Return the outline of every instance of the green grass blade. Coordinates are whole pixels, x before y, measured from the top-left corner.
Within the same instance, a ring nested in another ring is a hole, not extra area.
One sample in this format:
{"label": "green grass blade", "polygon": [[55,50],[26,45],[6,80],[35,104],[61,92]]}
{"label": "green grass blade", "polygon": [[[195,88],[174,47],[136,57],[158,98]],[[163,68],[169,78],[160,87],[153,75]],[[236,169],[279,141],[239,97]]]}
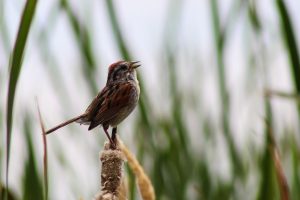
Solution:
{"label": "green grass blade", "polygon": [[26,140],[26,144],[27,146],[26,148],[28,152],[28,156],[27,160],[25,164],[24,174],[23,181],[23,195],[22,199],[27,200],[40,200],[44,199],[43,192],[43,185],[39,175],[34,151],[33,142],[31,137],[33,136],[32,127],[31,129],[32,122],[29,117],[29,115],[27,115],[24,121],[24,128]]}
{"label": "green grass blade", "polygon": [[136,186],[136,182],[135,177],[133,172],[128,165],[129,164],[125,164],[128,178],[128,199],[132,200],[136,199],[136,196],[135,195],[137,190]]}
{"label": "green grass blade", "polygon": [[221,114],[222,126],[226,141],[228,145],[232,163],[234,168],[234,174],[241,175],[243,174],[243,170],[242,161],[241,161],[233,140],[232,135],[232,131],[230,125],[230,115],[229,110],[230,112],[229,104],[230,106],[229,97],[229,93],[228,93],[224,62],[223,58],[224,54],[224,44],[225,42],[224,31],[221,30],[220,19],[218,7],[218,4],[216,0],[211,0],[211,9],[213,24],[213,30],[215,41],[216,51],[217,55],[218,77],[219,91],[221,99],[221,102],[223,102],[221,110]]}
{"label": "green grass blade", "polygon": [[8,176],[9,162],[10,152],[11,134],[13,119],[12,121],[14,100],[16,87],[20,72],[22,64],[22,60],[25,47],[30,27],[35,11],[37,0],[28,0],[25,5],[21,19],[17,36],[13,51],[11,55],[10,70],[9,84],[8,88],[7,107],[6,117],[7,135],[6,145],[7,149],[6,166],[6,185],[8,188]]}
{"label": "green grass blade", "polygon": [[[300,61],[299,52],[295,35],[290,16],[289,15],[287,8],[285,4],[285,1],[281,0],[276,0],[276,3],[278,11],[280,17],[282,33],[283,33],[283,38],[285,42],[287,49],[288,55],[289,55],[291,75],[292,75],[294,82],[295,88],[298,94],[300,94]],[[298,115],[300,119],[300,106],[298,103]]]}
{"label": "green grass blade", "polygon": [[251,3],[250,3],[248,7],[248,17],[252,26],[254,29],[254,30],[258,31],[262,29],[262,25],[261,20],[258,15],[257,8],[257,3],[255,2]]}
{"label": "green grass blade", "polygon": [[[149,101],[149,99],[145,90],[144,81],[143,83],[143,78],[139,72],[138,71],[139,83],[141,92],[138,106],[139,106],[140,121],[139,123],[140,127],[138,127],[143,129],[144,136],[148,136],[151,135],[151,130],[153,129],[153,125],[151,123],[151,107]],[[118,48],[119,51],[121,55],[124,60],[133,60],[133,58],[127,45],[125,42],[116,14],[114,6],[113,1],[107,0],[106,3],[107,8],[110,21],[115,38]],[[150,141],[149,144],[151,143]]]}
{"label": "green grass blade", "polygon": [[76,40],[79,46],[79,50],[82,56],[84,63],[83,67],[83,71],[89,84],[92,91],[93,95],[98,92],[98,88],[95,80],[94,73],[96,69],[96,61],[92,52],[92,41],[89,34],[88,30],[79,20],[75,13],[72,9],[68,1],[69,0],[62,0],[60,1],[61,7],[66,13],[71,24],[71,26],[76,38]]}
{"label": "green grass blade", "polygon": [[120,27],[115,11],[113,3],[113,1],[107,0],[105,2],[106,4],[109,16],[110,22],[111,23],[114,35],[119,48],[119,50],[122,56],[125,60],[131,60],[132,56],[131,56],[123,37],[122,34]]}
{"label": "green grass blade", "polygon": [[[65,110],[71,110],[71,106],[70,103],[72,100],[70,99],[70,95],[67,93],[69,92],[66,88],[66,84],[64,78],[64,74],[60,72],[61,67],[55,55],[55,53],[50,47],[50,43],[52,35],[59,18],[60,6],[56,4],[54,4],[52,8],[51,8],[48,16],[47,17],[47,24],[42,27],[41,27],[38,38],[39,48],[39,52],[42,60],[47,71],[48,77],[51,79],[50,84],[51,82],[53,88],[55,88],[56,94],[59,98]],[[60,98],[63,97],[65,98]]]}
{"label": "green grass blade", "polygon": [[299,158],[300,152],[297,145],[296,140],[294,137],[292,141],[291,139],[292,149],[292,178],[293,176],[292,181],[291,193],[292,199],[299,199],[300,197],[300,190],[299,192],[300,184],[300,174],[299,170],[300,166]]}
{"label": "green grass blade", "polygon": [[[189,140],[188,135],[188,131],[186,127],[186,123],[184,120],[182,95],[186,95],[184,93],[182,94],[179,89],[178,82],[179,77],[177,72],[178,70],[177,58],[176,55],[178,54],[176,46],[178,45],[177,40],[180,29],[180,23],[177,23],[181,20],[183,12],[184,1],[179,0],[170,2],[168,7],[167,18],[165,24],[166,29],[164,31],[163,43],[167,57],[167,61],[166,65],[168,70],[168,81],[170,93],[172,101],[171,109],[172,115],[172,122],[175,129],[176,127],[177,132],[176,136],[179,137],[172,139],[172,143],[179,148],[185,153],[185,158],[189,161],[190,152],[188,152],[188,146]],[[170,131],[166,131],[170,134],[175,134]],[[189,162],[186,162],[186,166],[190,164]]]}
{"label": "green grass blade", "polygon": [[274,199],[278,199],[279,196],[276,183],[275,171],[274,166],[272,161],[272,157],[270,149],[270,144],[272,143],[271,138],[269,133],[271,130],[272,122],[273,115],[272,117],[271,107],[270,103],[268,99],[265,99],[266,120],[265,127],[265,146],[260,165],[261,173],[261,178],[258,196],[257,195],[257,200]]}
{"label": "green grass blade", "polygon": [[[113,1],[108,0],[106,1],[105,2],[107,7],[108,15],[112,28],[118,48],[121,55],[124,60],[132,60],[132,56],[127,45],[126,44],[117,18],[114,6]],[[139,110],[142,124],[143,124],[146,135],[151,129],[149,114],[150,116],[151,114],[151,110],[150,105],[148,101],[147,95],[144,89],[145,88],[144,86],[143,79],[140,73],[138,73],[139,81],[140,86],[141,90],[139,105]]]}

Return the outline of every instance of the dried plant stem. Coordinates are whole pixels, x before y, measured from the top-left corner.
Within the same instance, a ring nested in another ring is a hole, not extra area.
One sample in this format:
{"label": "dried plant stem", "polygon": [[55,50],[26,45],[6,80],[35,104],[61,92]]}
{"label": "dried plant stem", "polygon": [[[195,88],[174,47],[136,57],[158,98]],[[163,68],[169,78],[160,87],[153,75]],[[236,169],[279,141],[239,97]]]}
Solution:
{"label": "dried plant stem", "polygon": [[44,196],[45,200],[49,199],[48,198],[48,161],[47,144],[46,133],[44,123],[41,114],[39,106],[37,100],[36,101],[38,112],[39,121],[42,132],[43,146],[44,155],[43,158],[44,176],[44,187],[45,191]]}
{"label": "dried plant stem", "polygon": [[127,160],[129,165],[136,177],[138,186],[143,200],[153,200],[156,198],[155,197],[154,189],[149,178],[144,171],[142,167],[139,163],[135,157],[123,143],[119,139],[119,143],[118,145],[124,154]]}
{"label": "dried plant stem", "polygon": [[289,200],[289,188],[287,180],[282,166],[282,162],[280,156],[279,150],[275,140],[273,131],[272,122],[272,112],[271,105],[268,98],[271,96],[266,96],[267,114],[266,126],[267,128],[267,136],[268,148],[270,152],[270,154],[272,158],[275,169],[278,185],[280,193],[281,200]]}
{"label": "dried plant stem", "polygon": [[289,189],[288,185],[283,169],[282,165],[278,148],[275,141],[273,133],[271,128],[269,128],[268,135],[269,133],[270,140],[269,149],[271,153],[272,159],[274,163],[275,169],[276,174],[279,188],[280,192],[281,200],[289,200]]}
{"label": "dried plant stem", "polygon": [[277,178],[279,186],[281,198],[281,200],[289,200],[289,189],[287,181],[285,175],[283,171],[282,165],[280,160],[280,156],[278,151],[275,147],[272,152],[272,159],[273,159],[276,171]]}
{"label": "dried plant stem", "polygon": [[290,92],[278,91],[274,90],[266,89],[264,93],[265,96],[269,98],[272,97],[279,97],[283,98],[292,99],[296,100],[297,103],[300,103],[300,95],[296,93]]}

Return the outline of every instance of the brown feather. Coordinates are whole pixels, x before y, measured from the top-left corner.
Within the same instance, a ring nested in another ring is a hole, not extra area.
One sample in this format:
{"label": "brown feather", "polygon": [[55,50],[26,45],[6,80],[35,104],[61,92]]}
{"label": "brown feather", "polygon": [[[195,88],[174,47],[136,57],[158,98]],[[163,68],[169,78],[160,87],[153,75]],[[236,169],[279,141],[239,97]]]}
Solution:
{"label": "brown feather", "polygon": [[[122,85],[120,87],[116,86],[111,95],[104,97],[104,100],[98,110],[96,115],[92,117],[90,127],[89,125],[89,130],[90,130],[101,124],[106,123],[108,123],[118,117],[118,116],[120,112],[123,108],[126,109],[126,107],[131,105],[132,101],[131,100],[132,96],[131,92],[134,92],[135,87],[131,84],[133,83],[127,82],[129,83],[118,83]],[[92,112],[95,113],[95,111]],[[113,101],[111,100],[114,99]]]}

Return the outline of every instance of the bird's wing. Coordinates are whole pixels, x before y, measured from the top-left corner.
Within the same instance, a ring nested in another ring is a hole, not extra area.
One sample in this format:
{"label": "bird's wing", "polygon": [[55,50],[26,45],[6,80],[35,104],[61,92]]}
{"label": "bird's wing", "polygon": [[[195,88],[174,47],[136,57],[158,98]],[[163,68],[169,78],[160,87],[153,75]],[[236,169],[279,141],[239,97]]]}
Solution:
{"label": "bird's wing", "polygon": [[96,110],[92,111],[96,114],[91,117],[91,123],[89,129],[90,130],[102,123],[109,121],[114,118],[119,114],[120,109],[121,109],[129,105],[132,98],[133,90],[135,89],[132,83],[118,83],[113,86],[109,86],[110,89],[104,88],[106,89],[103,89],[108,91],[103,91],[99,98],[101,100],[101,104],[99,107],[97,104]]}
{"label": "bird's wing", "polygon": [[97,112],[101,107],[105,99],[104,97],[107,96],[107,95],[109,91],[107,86],[103,88],[101,92],[98,93],[98,94],[93,100],[87,108],[85,112],[86,117],[82,118],[78,123],[83,124],[90,124],[91,120],[97,115]]}

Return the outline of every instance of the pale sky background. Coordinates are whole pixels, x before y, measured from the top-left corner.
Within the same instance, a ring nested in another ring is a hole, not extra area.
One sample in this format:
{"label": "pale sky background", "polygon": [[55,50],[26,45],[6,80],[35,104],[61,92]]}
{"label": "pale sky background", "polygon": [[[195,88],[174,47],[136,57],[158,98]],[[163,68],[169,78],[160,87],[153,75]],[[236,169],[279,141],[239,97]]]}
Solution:
{"label": "pale sky background", "polygon": [[[50,10],[58,2],[51,0],[42,0],[38,2],[37,10],[29,36],[20,78],[17,86],[14,113],[13,144],[11,148],[10,173],[10,186],[21,196],[21,182],[23,174],[23,163],[26,158],[27,153],[23,151],[25,143],[22,131],[22,123],[25,111],[36,112],[35,97],[38,99],[47,128],[83,112],[93,97],[87,89],[85,81],[81,76],[82,68],[78,48],[65,13],[60,12],[55,23],[51,26],[51,34],[49,42],[50,48],[59,64],[60,72],[65,82],[65,87],[69,90],[67,95],[70,100],[67,110],[62,104],[60,96],[56,94],[50,79],[40,52],[40,44],[37,39],[40,28],[49,25],[48,18]],[[159,116],[168,116],[168,103],[165,82],[166,76],[163,65],[165,57],[163,38],[165,33],[167,12],[170,1],[161,1],[157,0],[147,1],[130,0],[126,1],[116,0],[115,5],[118,18],[127,43],[135,59],[141,61],[143,65],[139,70],[145,80],[146,88],[150,96],[151,102],[154,106],[154,112]],[[180,30],[176,36],[177,41],[173,46],[176,50],[180,61],[178,82],[182,90],[189,89],[202,89],[203,112],[208,112],[213,117],[218,116],[219,108],[219,101],[216,78],[216,61],[209,0],[187,0],[182,3],[182,13],[178,23],[168,25],[171,30],[176,27]],[[81,196],[89,200],[97,190],[99,184],[97,179],[98,173],[98,153],[101,149],[105,136],[102,131],[96,130],[92,134],[87,131],[87,127],[75,125],[62,129],[58,133],[48,137],[50,187],[51,193],[51,199],[77,199]],[[247,65],[245,45],[260,51],[259,43],[254,41],[253,33],[249,32],[249,25],[245,24],[246,15],[242,13],[234,26],[226,48],[225,61],[228,77],[227,83],[232,95],[232,125],[235,135],[235,140],[240,150],[245,152],[245,156],[251,156],[247,149],[247,145],[254,141],[259,147],[264,143],[262,131],[264,111],[262,101],[264,71],[261,64],[257,68],[260,75],[251,83],[253,90],[244,91],[245,85],[240,85],[247,77],[245,70]],[[103,1],[88,0],[82,1],[71,0],[72,6],[82,21],[92,33],[93,47],[98,67],[97,75],[97,86],[101,89],[105,85],[108,65],[120,59]],[[267,47],[266,64],[269,70],[268,79],[270,88],[289,92],[293,91],[290,75],[288,58],[280,37],[280,30],[274,1],[269,0],[257,1],[259,14],[264,28],[262,32],[263,43]],[[8,30],[9,44],[11,49],[15,39],[24,0],[0,0],[3,7],[0,17],[4,16]],[[282,124],[297,128],[295,106],[290,100],[274,100],[274,109],[276,113],[276,120],[283,123],[276,123],[277,130],[284,130]],[[3,44],[0,43],[0,101],[2,116],[6,105],[6,97],[8,84],[8,55]],[[300,1],[292,0],[287,1],[296,33],[300,33],[300,21],[299,15]],[[212,156],[212,161],[219,160],[219,167],[226,172],[219,172],[226,178],[228,170],[228,163],[222,154],[224,143],[221,136],[219,146]],[[136,112],[121,126],[121,137],[126,144],[134,144],[134,139],[130,133]],[[34,142],[39,162],[37,166],[42,167],[42,140],[38,123],[36,123],[35,130]],[[220,11],[222,20],[227,18],[232,0],[221,1]],[[193,145],[200,150],[203,137],[195,134],[191,136]],[[189,115],[189,128],[198,127],[197,118],[193,115]],[[58,161],[57,154],[65,158],[70,171],[66,171]],[[3,182],[5,177],[4,158],[1,160],[1,178]],[[2,134],[1,145],[5,145],[5,135]],[[252,129],[252,133],[242,131]],[[6,131],[2,125],[2,133]],[[300,34],[295,34],[298,40]]]}

